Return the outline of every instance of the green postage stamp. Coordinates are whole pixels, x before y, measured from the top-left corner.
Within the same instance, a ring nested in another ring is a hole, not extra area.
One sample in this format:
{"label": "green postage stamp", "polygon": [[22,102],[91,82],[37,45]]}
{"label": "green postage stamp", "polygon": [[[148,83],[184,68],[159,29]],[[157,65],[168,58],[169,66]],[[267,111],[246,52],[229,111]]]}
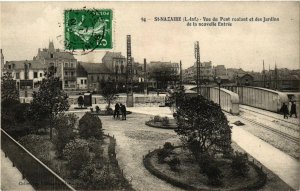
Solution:
{"label": "green postage stamp", "polygon": [[69,9],[71,10],[65,10],[64,15],[64,20],[65,26],[64,24],[65,40],[64,38],[65,49],[73,51],[76,50],[91,51],[97,49],[108,49],[112,48],[112,19],[113,13],[111,9],[85,9],[75,10]]}

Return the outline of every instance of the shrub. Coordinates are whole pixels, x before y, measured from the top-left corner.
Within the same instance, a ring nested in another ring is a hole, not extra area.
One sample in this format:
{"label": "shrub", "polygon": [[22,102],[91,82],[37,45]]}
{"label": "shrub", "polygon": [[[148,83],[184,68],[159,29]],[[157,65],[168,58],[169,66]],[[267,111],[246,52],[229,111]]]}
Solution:
{"label": "shrub", "polygon": [[174,171],[178,171],[178,167],[180,164],[180,162],[179,158],[175,157],[173,157],[169,162],[168,160],[168,165],[169,165],[171,170]]}
{"label": "shrub", "polygon": [[22,145],[40,160],[44,163],[46,164],[50,164],[51,159],[51,155],[50,155],[52,144],[48,137],[42,136],[41,135],[29,134],[30,135],[23,136],[19,141],[21,145]]}
{"label": "shrub", "polygon": [[199,166],[201,169],[201,173],[206,173],[210,165],[210,163],[214,162],[212,157],[207,153],[204,153],[200,155],[199,159],[197,159]]}
{"label": "shrub", "polygon": [[93,114],[94,110],[93,107],[92,109],[91,107],[90,110]]}
{"label": "shrub", "polygon": [[65,147],[68,142],[75,138],[75,134],[73,131],[74,128],[75,130],[75,126],[78,118],[77,117],[75,114],[59,114],[54,121],[54,126],[57,132],[54,141],[57,151],[59,157],[62,156],[64,147]]}
{"label": "shrub", "polygon": [[232,160],[231,167],[234,175],[246,177],[248,174],[249,170],[248,161],[248,157],[246,153],[243,153],[236,151],[234,157],[233,155]]}
{"label": "shrub", "polygon": [[174,146],[169,142],[165,142],[164,147],[164,149],[169,150],[173,150],[174,148]]}
{"label": "shrub", "polygon": [[96,106],[95,109],[98,114],[100,111],[100,110],[99,106]]}
{"label": "shrub", "polygon": [[155,116],[154,117],[153,121],[156,122],[161,122],[161,117],[157,115]]}
{"label": "shrub", "polygon": [[113,114],[113,109],[109,107],[106,107],[106,114],[111,115]]}
{"label": "shrub", "polygon": [[103,133],[102,130],[102,123],[100,119],[96,116],[92,115],[92,114],[87,112],[79,121],[79,133],[81,137],[86,138],[94,137],[99,139],[102,138]]}
{"label": "shrub", "polygon": [[68,166],[73,176],[78,176],[79,173],[82,168],[90,159],[90,155],[89,150],[88,143],[86,140],[82,139],[76,139],[71,141],[64,147],[63,154],[65,158],[66,158],[68,162]]}
{"label": "shrub", "polygon": [[167,126],[169,123],[169,118],[167,117],[163,117],[161,120],[162,124],[165,126]]}
{"label": "shrub", "polygon": [[219,168],[215,162],[211,162],[206,169],[206,172],[205,173],[208,178],[208,184],[215,186],[219,186],[222,185],[223,181],[222,183],[222,179],[223,177],[222,172]]}
{"label": "shrub", "polygon": [[165,158],[168,157],[169,157],[170,153],[168,150],[164,149],[161,149],[157,152],[158,162],[162,164],[163,163],[165,162]]}

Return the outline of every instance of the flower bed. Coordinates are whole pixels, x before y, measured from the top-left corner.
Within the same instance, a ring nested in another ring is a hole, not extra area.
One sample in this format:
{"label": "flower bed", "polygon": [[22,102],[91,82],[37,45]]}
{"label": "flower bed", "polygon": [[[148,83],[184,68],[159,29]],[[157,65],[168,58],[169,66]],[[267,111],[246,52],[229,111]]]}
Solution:
{"label": "flower bed", "polygon": [[171,124],[165,125],[161,122],[155,122],[152,120],[148,120],[150,121],[145,122],[146,125],[152,127],[158,128],[169,129],[176,129],[177,127],[177,125],[175,124]]}
{"label": "flower bed", "polygon": [[177,171],[171,170],[168,164],[164,163],[159,163],[157,153],[163,149],[158,149],[151,152],[143,158],[143,162],[147,170],[148,170],[154,175],[160,178],[173,185],[184,189],[193,190],[249,190],[258,189],[263,186],[266,182],[266,175],[261,169],[251,162],[249,162],[249,168],[250,168],[248,177],[237,177],[233,176],[230,170],[230,162],[223,160],[218,161],[224,175],[224,181],[223,185],[218,187],[214,186],[207,185],[207,177],[200,173],[200,169],[193,159],[186,157],[186,151],[181,148],[176,147],[174,151],[176,155],[181,161],[180,166]]}

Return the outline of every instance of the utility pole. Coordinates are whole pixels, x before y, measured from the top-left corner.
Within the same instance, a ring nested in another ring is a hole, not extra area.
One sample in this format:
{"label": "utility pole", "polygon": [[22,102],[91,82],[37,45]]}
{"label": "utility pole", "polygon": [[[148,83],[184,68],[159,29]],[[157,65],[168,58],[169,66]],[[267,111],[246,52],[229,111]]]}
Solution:
{"label": "utility pole", "polygon": [[182,63],[180,59],[180,87],[181,87],[183,83],[182,82]]}
{"label": "utility pole", "polygon": [[127,104],[126,102],[127,107],[133,107],[133,71],[132,64],[131,47],[131,35],[127,35],[127,64],[126,81],[127,99]]}
{"label": "utility pole", "polygon": [[146,58],[144,58],[144,94],[148,94],[148,82],[147,69],[146,66],[147,68],[146,64],[147,66]]}
{"label": "utility pole", "polygon": [[196,78],[197,90],[197,94],[201,94],[200,83],[200,69],[201,65],[200,60],[200,54],[199,41],[196,41],[195,46],[195,51],[196,65],[196,69],[197,73]]}
{"label": "utility pole", "polygon": [[265,74],[265,70],[264,59],[263,61],[263,85],[264,89],[266,86],[266,82],[265,84],[266,79],[264,78],[266,78]]}
{"label": "utility pole", "polygon": [[275,72],[274,70],[275,78],[275,90],[278,90],[278,72],[276,62],[275,63]]}

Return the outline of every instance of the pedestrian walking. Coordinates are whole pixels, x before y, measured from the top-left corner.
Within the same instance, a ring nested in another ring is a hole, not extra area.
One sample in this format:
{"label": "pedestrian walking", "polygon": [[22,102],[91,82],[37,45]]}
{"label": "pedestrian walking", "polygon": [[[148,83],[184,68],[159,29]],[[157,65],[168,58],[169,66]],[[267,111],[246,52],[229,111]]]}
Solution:
{"label": "pedestrian walking", "polygon": [[288,120],[288,115],[289,113],[287,105],[284,103],[283,102],[282,108],[281,106],[280,112],[282,112],[284,116],[284,120],[286,117]]}
{"label": "pedestrian walking", "polygon": [[120,112],[119,114],[120,111],[120,107],[119,103],[116,103],[115,106],[114,115],[113,116],[115,120],[116,116],[118,120],[119,117]]}
{"label": "pedestrian walking", "polygon": [[292,102],[290,114],[290,117],[292,117],[292,115],[295,115],[296,119],[297,117],[296,104],[293,102]]}
{"label": "pedestrian walking", "polygon": [[126,120],[126,106],[122,104],[121,105],[122,119],[122,120]]}

